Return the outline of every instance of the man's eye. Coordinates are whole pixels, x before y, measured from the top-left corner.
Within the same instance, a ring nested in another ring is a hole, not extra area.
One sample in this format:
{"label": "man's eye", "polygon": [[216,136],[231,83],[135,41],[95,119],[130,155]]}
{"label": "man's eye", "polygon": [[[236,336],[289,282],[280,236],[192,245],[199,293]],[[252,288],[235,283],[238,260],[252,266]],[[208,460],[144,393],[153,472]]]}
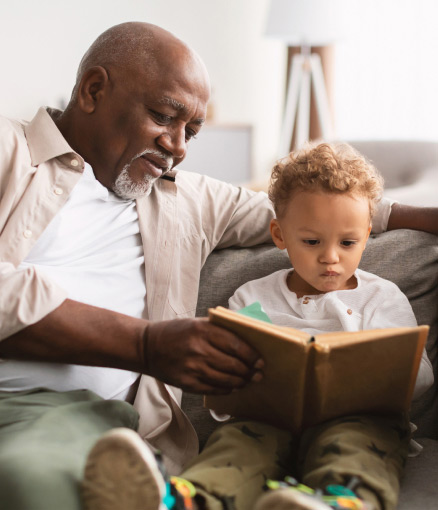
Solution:
{"label": "man's eye", "polygon": [[152,115],[155,117],[156,121],[162,124],[166,124],[172,121],[172,117],[168,115],[163,114],[159,112],[151,110]]}
{"label": "man's eye", "polygon": [[186,132],[186,136],[185,137],[187,142],[193,139],[196,139],[197,132],[191,130],[187,130]]}
{"label": "man's eye", "polygon": [[347,247],[351,246],[356,244],[356,241],[350,240],[343,240],[345,241],[341,241],[341,245]]}
{"label": "man's eye", "polygon": [[315,246],[315,245],[319,244],[319,240],[313,239],[307,239],[302,241],[304,242],[304,243],[311,246]]}

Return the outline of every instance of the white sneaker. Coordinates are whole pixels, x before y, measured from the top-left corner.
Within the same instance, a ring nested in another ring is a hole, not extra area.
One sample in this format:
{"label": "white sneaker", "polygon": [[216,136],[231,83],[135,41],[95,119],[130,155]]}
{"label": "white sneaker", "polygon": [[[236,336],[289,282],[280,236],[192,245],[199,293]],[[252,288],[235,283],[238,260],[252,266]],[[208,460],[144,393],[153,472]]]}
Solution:
{"label": "white sneaker", "polygon": [[162,502],[166,492],[166,482],[159,466],[159,460],[137,433],[130,429],[116,428],[104,434],[91,450],[86,463],[82,488],[83,503],[86,510],[163,510],[167,508]]}

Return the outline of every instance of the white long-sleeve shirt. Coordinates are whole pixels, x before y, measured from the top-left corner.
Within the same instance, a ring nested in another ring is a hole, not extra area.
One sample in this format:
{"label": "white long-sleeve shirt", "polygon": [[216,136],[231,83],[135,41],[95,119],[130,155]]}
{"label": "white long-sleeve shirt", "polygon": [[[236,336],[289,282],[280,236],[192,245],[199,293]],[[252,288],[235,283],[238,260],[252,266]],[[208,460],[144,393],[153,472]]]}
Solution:
{"label": "white long-sleeve shirt", "polygon": [[[334,291],[318,295],[307,295],[300,298],[287,287],[287,275],[292,270],[284,269],[260,279],[251,281],[241,286],[229,300],[230,309],[237,310],[258,301],[274,324],[291,327],[302,330],[312,335],[325,332],[350,331],[396,327],[412,327],[417,325],[416,319],[408,299],[394,283],[362,270],[356,270],[357,287],[353,289]],[[433,383],[433,375],[432,366],[424,349],[416,382],[413,399],[418,399]]]}

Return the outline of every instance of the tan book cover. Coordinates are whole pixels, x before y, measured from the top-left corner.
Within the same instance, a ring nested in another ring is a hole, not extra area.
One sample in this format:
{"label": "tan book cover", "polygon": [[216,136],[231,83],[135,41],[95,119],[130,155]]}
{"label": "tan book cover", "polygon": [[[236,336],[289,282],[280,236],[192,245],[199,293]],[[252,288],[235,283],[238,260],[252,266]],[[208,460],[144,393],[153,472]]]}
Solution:
{"label": "tan book cover", "polygon": [[250,344],[261,354],[266,363],[263,380],[226,395],[204,397],[205,406],[221,414],[229,414],[234,417],[252,419],[269,423],[296,432],[306,427],[340,416],[361,413],[387,413],[408,411],[412,397],[423,350],[427,338],[429,327],[376,329],[356,332],[339,332],[320,334],[313,336],[296,329],[274,325],[234,312],[222,307],[209,310],[209,320],[213,323],[233,331]]}

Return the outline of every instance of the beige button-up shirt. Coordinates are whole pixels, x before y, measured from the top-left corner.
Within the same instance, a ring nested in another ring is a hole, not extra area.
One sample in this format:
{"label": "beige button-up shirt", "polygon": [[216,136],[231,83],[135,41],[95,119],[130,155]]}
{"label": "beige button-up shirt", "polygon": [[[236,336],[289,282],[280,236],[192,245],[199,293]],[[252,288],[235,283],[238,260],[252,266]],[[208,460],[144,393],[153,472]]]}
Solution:
{"label": "beige button-up shirt", "polygon": [[[168,179],[161,179],[156,183],[150,196],[137,201],[140,228],[144,248],[147,294],[146,319],[160,320],[195,316],[200,270],[210,252],[216,247],[222,248],[234,245],[247,246],[269,241],[268,224],[273,215],[265,193],[256,194],[201,175],[181,171],[171,173]],[[61,134],[47,111],[42,107],[30,124],[0,118],[0,340],[41,319],[60,305],[66,298],[66,292],[44,275],[33,268],[17,271],[17,267],[25,259],[35,242],[65,202],[83,172],[84,164],[82,157],[73,151]],[[197,453],[198,444],[195,432],[180,407],[181,391],[146,376],[142,376],[134,405],[140,413],[140,434],[148,441],[166,454],[172,471],[178,471],[185,462]]]}

